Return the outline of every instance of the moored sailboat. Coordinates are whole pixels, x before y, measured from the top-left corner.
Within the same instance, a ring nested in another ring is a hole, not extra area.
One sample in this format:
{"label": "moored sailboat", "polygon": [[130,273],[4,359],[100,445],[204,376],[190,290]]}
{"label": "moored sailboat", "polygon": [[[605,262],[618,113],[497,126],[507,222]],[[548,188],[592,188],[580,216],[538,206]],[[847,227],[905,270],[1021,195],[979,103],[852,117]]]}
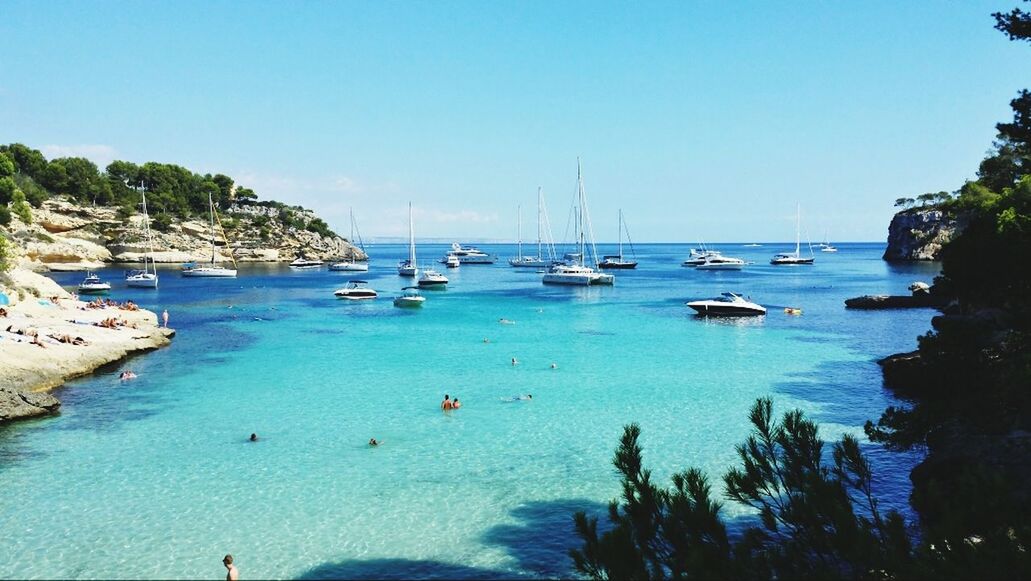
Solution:
{"label": "moored sailboat", "polygon": [[153,257],[153,240],[149,222],[145,193],[145,189],[141,189],[143,219],[144,229],[148,244],[148,252],[144,257],[142,270],[134,270],[126,273],[126,282],[127,286],[135,288],[157,288],[159,279]]}
{"label": "moored sailboat", "polygon": [[237,277],[237,272],[235,260],[230,252],[230,256],[233,261],[234,268],[229,269],[216,262],[215,227],[215,211],[213,201],[209,192],[210,226],[211,259],[209,264],[205,265],[192,264],[188,265],[182,270],[182,275],[186,277],[233,278]]}
{"label": "moored sailboat", "polygon": [[[586,260],[588,247],[586,240],[588,233],[591,229],[579,158],[578,157],[577,198],[578,203],[575,213],[576,252],[567,254],[565,262],[552,265],[542,278],[543,284],[554,284],[583,286],[592,285],[612,285],[615,279],[614,275],[599,272],[587,265]],[[594,263],[597,267],[597,254],[592,231],[590,248]]]}
{"label": "moored sailboat", "polygon": [[[329,264],[329,270],[334,271],[342,271],[365,272],[369,270],[367,259],[363,261],[357,260],[353,255],[344,260]],[[355,237],[357,231],[359,246],[364,254],[365,248],[359,231],[358,233],[353,211],[353,207],[349,209],[351,228],[351,237],[349,241],[353,244]]]}
{"label": "moored sailboat", "polygon": [[408,258],[399,262],[398,267],[398,275],[408,277],[415,277],[418,271],[416,260],[416,251],[414,235],[414,230],[412,208],[411,202],[409,202],[409,253]]}
{"label": "moored sailboat", "polygon": [[770,264],[775,265],[803,265],[814,264],[814,256],[806,257],[801,256],[800,249],[800,206],[796,206],[796,247],[794,253],[781,253],[777,254],[771,259]]}
{"label": "moored sailboat", "polygon": [[[606,255],[601,262],[597,266],[602,269],[635,269],[639,263],[635,260],[629,260],[624,258],[623,249],[622,235],[626,227],[622,211],[620,208],[619,213],[619,232],[618,255]],[[632,253],[636,257],[628,230],[627,231],[627,239],[630,244]]]}

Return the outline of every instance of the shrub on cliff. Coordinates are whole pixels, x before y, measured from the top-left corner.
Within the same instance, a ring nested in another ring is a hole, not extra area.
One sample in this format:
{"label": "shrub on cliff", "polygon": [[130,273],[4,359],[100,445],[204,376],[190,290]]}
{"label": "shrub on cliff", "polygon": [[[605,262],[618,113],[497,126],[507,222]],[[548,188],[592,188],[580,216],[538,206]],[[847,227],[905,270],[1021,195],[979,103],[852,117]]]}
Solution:
{"label": "shrub on cliff", "polygon": [[16,189],[13,194],[11,204],[11,210],[24,224],[32,224],[32,215],[30,207],[26,200],[24,193],[20,189]]}

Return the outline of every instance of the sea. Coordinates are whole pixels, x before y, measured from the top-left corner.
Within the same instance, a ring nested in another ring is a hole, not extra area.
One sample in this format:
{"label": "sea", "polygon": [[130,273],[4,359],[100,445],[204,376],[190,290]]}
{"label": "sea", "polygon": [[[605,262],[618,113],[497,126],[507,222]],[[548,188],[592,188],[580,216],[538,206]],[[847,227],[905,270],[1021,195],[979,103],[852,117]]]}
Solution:
{"label": "sea", "polygon": [[[680,266],[691,246],[676,244],[635,244],[637,270],[617,272],[613,287],[545,287],[537,270],[508,267],[516,245],[483,245],[499,262],[450,270],[433,263],[448,247],[420,243],[418,254],[451,279],[446,291],[426,291],[423,309],[397,309],[391,302],[411,280],[396,275],[405,245],[373,245],[368,273],[294,270],[282,265],[241,265],[238,279],[183,279],[175,268],[161,268],[159,290],[125,288],[121,267],[99,271],[114,287],[109,296],[159,312],[167,309],[177,334],[171,346],[107,366],[54,391],[63,404],[58,416],[0,426],[0,578],[215,578],[225,575],[221,557],[232,553],[243,578],[541,578],[573,575],[568,549],[578,546],[571,517],[576,510],[602,516],[622,490],[611,459],[624,425],[639,423],[645,462],[658,483],[691,466],[703,469],[722,498],[722,475],[737,463],[735,447],[749,435],[748,410],[759,397],[772,397],[776,414],[798,408],[815,420],[828,443],[848,432],[862,436],[862,425],[898,401],[883,386],[877,358],[916,347],[917,337],[929,330],[932,310],[846,311],[844,299],[865,294],[905,294],[912,281],[932,282],[938,264],[887,264],[882,243],[839,244],[836,254],[818,252],[811,266],[770,266],[769,258],[794,244],[714,244],[723,253],[750,261],[742,271],[706,272]],[[921,452],[897,453],[866,442],[882,507],[911,515],[909,473]],[[725,319],[696,317],[685,301],[738,292],[769,308],[764,317]],[[359,276],[380,294],[375,301],[335,299],[333,291]],[[726,500],[723,512],[733,532],[754,520],[754,513]],[[82,273],[52,273],[54,280],[72,290]],[[445,414],[439,407],[445,394],[462,401],[462,408]],[[121,382],[117,375],[128,368],[139,378]],[[599,245],[598,253],[614,253],[615,245]]]}

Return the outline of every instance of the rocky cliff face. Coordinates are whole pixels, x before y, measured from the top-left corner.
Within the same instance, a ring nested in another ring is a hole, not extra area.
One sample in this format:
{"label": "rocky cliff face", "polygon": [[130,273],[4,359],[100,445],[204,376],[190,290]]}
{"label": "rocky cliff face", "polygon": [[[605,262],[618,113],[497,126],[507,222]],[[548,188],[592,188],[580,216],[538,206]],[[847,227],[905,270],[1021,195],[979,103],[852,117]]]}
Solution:
{"label": "rocky cliff face", "polygon": [[939,209],[911,209],[896,213],[889,226],[888,243],[883,259],[889,261],[930,261],[939,260],[942,248],[963,229],[962,221]]}
{"label": "rocky cliff face", "polygon": [[[83,206],[63,200],[51,199],[33,211],[33,223],[27,225],[14,218],[9,228],[9,235],[25,266],[38,270],[80,269],[99,266],[105,263],[139,263],[148,249],[141,214],[121,218],[117,208]],[[316,217],[313,212],[289,207],[290,222],[284,221],[283,208],[255,205],[233,205],[220,219],[229,245],[217,233],[215,244],[219,261],[256,262],[290,261],[300,255],[326,260],[349,258],[364,258],[365,254],[340,236],[325,236],[305,229]],[[153,230],[155,262],[176,263],[210,260],[211,255],[210,228],[205,220],[174,221],[164,232]]]}

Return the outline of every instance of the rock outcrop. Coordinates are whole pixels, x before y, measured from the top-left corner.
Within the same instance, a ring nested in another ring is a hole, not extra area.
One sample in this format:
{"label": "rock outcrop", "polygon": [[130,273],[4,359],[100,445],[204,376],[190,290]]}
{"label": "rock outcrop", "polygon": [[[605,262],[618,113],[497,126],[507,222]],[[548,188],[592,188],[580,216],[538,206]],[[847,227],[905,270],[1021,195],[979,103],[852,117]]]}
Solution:
{"label": "rock outcrop", "polygon": [[882,259],[889,261],[939,261],[942,248],[963,229],[964,223],[944,210],[932,208],[917,208],[901,211],[894,216],[889,226],[888,244]]}
{"label": "rock outcrop", "polygon": [[[13,243],[23,266],[33,270],[79,270],[99,267],[106,263],[138,263],[149,250],[141,215],[120,217],[119,208],[83,206],[64,199],[53,198],[44,202],[41,208],[34,209],[33,223],[25,224],[16,218],[11,223],[8,236]],[[364,259],[366,255],[343,238],[308,230],[318,216],[308,210],[276,204],[243,203],[234,205],[220,218],[227,239],[216,237],[215,246],[219,261],[268,262],[290,261],[300,255],[326,260],[350,258]],[[212,251],[210,226],[205,220],[183,220],[173,222],[161,231],[152,228],[154,243],[154,261],[162,263],[179,263],[210,260]]]}
{"label": "rock outcrop", "polygon": [[60,403],[54,396],[46,393],[26,392],[17,390],[12,387],[0,385],[0,423],[7,421],[51,414],[58,410]]}

